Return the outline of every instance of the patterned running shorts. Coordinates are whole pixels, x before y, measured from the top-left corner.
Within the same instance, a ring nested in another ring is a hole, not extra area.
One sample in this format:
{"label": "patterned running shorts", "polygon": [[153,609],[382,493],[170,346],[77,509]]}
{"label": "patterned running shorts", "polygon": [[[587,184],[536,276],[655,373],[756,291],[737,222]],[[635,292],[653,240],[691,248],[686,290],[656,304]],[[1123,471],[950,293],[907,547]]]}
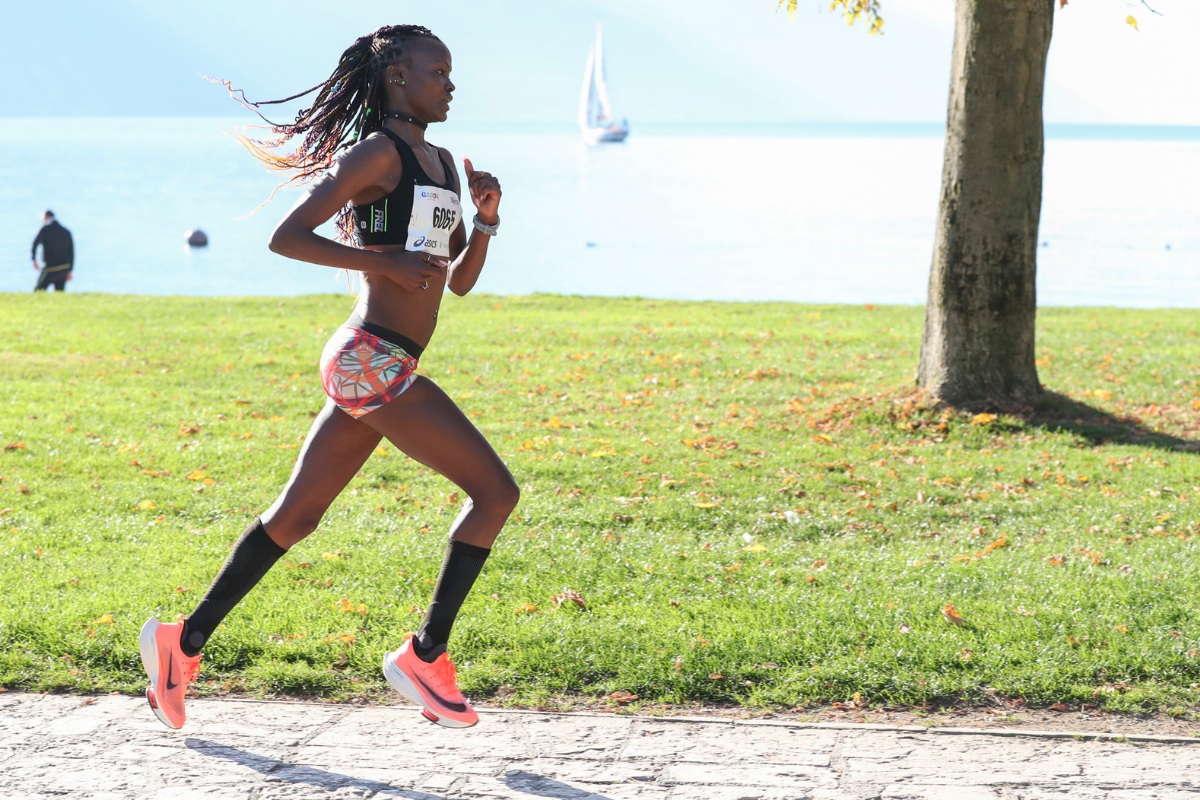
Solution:
{"label": "patterned running shorts", "polygon": [[334,334],[325,347],[321,357],[320,368],[323,388],[329,397],[347,414],[359,418],[379,408],[405,391],[415,379],[418,360],[399,346],[358,327],[342,326]]}

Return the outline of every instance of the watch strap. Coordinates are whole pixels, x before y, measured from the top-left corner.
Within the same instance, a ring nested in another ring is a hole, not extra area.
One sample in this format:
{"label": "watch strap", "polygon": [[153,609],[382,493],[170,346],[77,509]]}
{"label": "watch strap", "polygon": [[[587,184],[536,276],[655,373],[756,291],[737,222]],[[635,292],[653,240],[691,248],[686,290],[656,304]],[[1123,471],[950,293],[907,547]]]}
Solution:
{"label": "watch strap", "polygon": [[473,218],[473,225],[475,229],[489,236],[496,236],[500,222],[498,216],[495,223],[491,224],[482,223],[477,213]]}

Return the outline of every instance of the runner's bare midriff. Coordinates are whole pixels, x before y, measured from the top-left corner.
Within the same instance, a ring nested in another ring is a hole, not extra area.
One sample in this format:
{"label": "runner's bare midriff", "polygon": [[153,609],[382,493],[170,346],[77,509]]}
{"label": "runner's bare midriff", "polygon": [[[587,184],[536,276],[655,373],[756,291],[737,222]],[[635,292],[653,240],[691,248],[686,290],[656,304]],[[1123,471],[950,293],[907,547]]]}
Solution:
{"label": "runner's bare midriff", "polygon": [[[423,347],[427,346],[436,328],[438,310],[442,300],[446,282],[446,273],[443,269],[440,275],[429,278],[428,289],[415,292],[405,290],[394,282],[380,274],[363,274],[363,289],[356,305],[356,310],[365,321],[384,327],[402,334]],[[405,252],[404,245],[374,245],[364,249],[382,252]]]}

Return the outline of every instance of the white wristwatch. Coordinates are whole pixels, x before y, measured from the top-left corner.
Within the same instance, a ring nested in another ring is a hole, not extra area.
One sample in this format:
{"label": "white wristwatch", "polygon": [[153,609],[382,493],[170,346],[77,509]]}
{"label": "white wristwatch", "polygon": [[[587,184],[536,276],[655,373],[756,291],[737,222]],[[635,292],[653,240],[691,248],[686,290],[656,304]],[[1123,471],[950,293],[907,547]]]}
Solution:
{"label": "white wristwatch", "polygon": [[475,229],[489,236],[496,236],[500,222],[499,216],[497,217],[497,221],[490,225],[482,222],[477,213],[473,218],[473,224]]}

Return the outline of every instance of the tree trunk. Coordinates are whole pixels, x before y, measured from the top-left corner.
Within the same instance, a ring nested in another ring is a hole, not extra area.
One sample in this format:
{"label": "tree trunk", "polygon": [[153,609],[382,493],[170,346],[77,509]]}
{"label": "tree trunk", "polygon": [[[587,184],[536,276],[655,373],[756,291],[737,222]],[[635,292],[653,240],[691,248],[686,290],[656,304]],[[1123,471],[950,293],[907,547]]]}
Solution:
{"label": "tree trunk", "polygon": [[954,405],[1027,403],[1040,392],[1035,360],[1036,262],[1042,183],[1043,145],[1042,111],[1046,61],[1056,0],[958,0],[941,196],[917,382],[936,398]]}

